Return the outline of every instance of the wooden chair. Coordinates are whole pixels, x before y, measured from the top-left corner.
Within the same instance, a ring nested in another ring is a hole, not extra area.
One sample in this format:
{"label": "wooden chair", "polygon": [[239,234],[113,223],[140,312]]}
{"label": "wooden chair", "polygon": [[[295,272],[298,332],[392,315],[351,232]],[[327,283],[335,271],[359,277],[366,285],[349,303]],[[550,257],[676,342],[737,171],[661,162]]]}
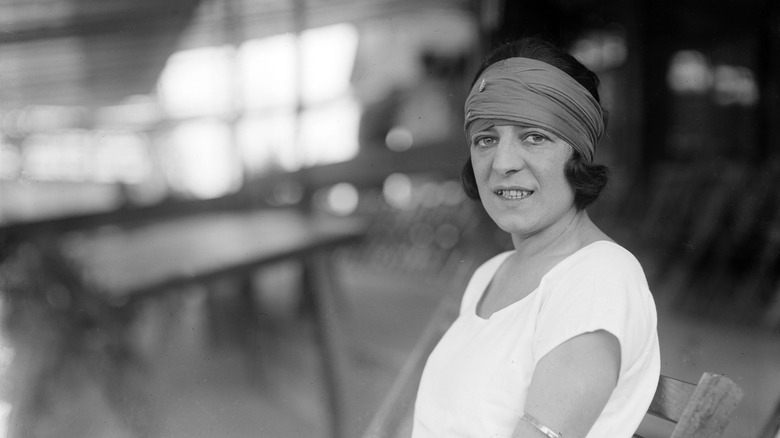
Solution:
{"label": "wooden chair", "polygon": [[[660,377],[659,384],[647,414],[676,424],[670,438],[717,438],[721,436],[727,425],[731,415],[742,397],[742,391],[737,385],[725,376],[704,372],[698,384],[691,383],[665,376]],[[426,359],[440,338],[457,315],[458,307],[455,297],[446,297],[432,317],[430,323],[416,345],[376,413],[362,438],[407,438],[411,435],[412,417],[415,397],[418,384]]]}
{"label": "wooden chair", "polygon": [[670,438],[718,438],[722,435],[729,421],[730,417],[742,398],[742,391],[734,382],[722,375],[705,372],[697,384],[687,382],[662,375],[647,414],[676,424]]}
{"label": "wooden chair", "polygon": [[778,401],[774,411],[765,425],[764,428],[758,438],[780,438],[780,401]]}

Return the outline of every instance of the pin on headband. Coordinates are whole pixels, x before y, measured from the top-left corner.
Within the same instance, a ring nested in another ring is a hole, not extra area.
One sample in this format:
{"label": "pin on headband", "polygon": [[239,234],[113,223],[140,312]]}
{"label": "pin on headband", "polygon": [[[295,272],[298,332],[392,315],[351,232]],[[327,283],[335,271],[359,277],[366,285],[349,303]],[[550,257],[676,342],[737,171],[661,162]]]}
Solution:
{"label": "pin on headband", "polygon": [[[593,161],[596,146],[605,131],[603,109],[587,89],[563,71],[547,63],[527,58],[515,57],[500,61],[487,68],[473,86],[465,104],[465,131],[470,134],[474,127],[484,128],[487,121],[501,120],[524,125],[538,126],[553,133],[571,145],[589,162]],[[474,124],[479,119],[481,123]]]}

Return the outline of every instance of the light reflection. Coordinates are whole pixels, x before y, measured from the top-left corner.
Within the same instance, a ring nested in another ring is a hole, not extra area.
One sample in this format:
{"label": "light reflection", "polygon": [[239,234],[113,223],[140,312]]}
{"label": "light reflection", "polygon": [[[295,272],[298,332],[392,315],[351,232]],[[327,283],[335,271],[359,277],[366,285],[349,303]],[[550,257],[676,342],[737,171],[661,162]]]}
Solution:
{"label": "light reflection", "polygon": [[159,80],[158,91],[161,104],[168,114],[174,117],[187,117],[211,114],[215,115],[224,114],[231,111],[232,97],[231,90],[233,75],[232,65],[234,53],[233,47],[228,46],[220,46],[195,49],[174,53],[168,60]]}
{"label": "light reflection", "polygon": [[165,160],[163,164],[172,186],[182,192],[200,198],[212,198],[224,195],[238,188],[241,182],[240,168],[231,149],[231,137],[228,128],[223,124],[211,121],[197,121],[178,125],[173,129],[168,138],[164,140]]}
{"label": "light reflection", "polygon": [[399,152],[407,150],[411,148],[413,144],[413,137],[409,129],[402,126],[395,126],[389,130],[386,136],[385,141],[386,146],[391,150],[395,152]]}
{"label": "light reflection", "polygon": [[293,107],[295,103],[296,91],[295,75],[296,49],[296,42],[293,34],[288,33],[257,40],[250,40],[243,43],[237,52],[237,65],[239,69],[238,76],[241,81],[242,98],[246,108],[251,109],[273,108],[283,106]]}
{"label": "light reflection", "polygon": [[326,195],[328,209],[333,213],[340,216],[346,216],[354,213],[358,205],[359,199],[359,194],[357,188],[353,185],[349,183],[338,183],[327,190],[327,197]]}
{"label": "light reflection", "polygon": [[745,106],[749,106],[755,104],[759,97],[757,83],[751,70],[747,68],[727,65],[718,65],[714,71],[714,89],[716,102],[723,105],[739,104]]}
{"label": "light reflection", "polygon": [[572,55],[589,68],[595,71],[603,71],[619,67],[625,62],[628,54],[628,50],[624,34],[620,31],[611,31],[603,30],[589,33],[575,42],[571,51]]}
{"label": "light reflection", "polygon": [[302,114],[301,118],[299,142],[303,156],[303,164],[307,166],[345,161],[355,156],[358,152],[358,141],[357,137],[360,114],[360,106],[350,97],[345,97],[329,104],[310,109]]}
{"label": "light reflection", "polygon": [[748,67],[723,64],[712,66],[709,59],[701,52],[694,50],[683,50],[673,54],[667,75],[668,86],[675,92],[679,94],[711,94],[716,103],[723,106],[734,105],[750,106],[755,104],[759,98],[758,84],[752,71]]}
{"label": "light reflection", "polygon": [[358,33],[354,26],[347,24],[339,24],[325,27],[306,30],[301,34],[302,62],[302,88],[304,103],[311,103],[320,102],[330,99],[338,98],[349,91],[351,77],[358,41]]}
{"label": "light reflection", "polygon": [[670,88],[676,92],[681,93],[705,93],[711,86],[714,78],[707,57],[701,52],[694,50],[682,50],[674,54],[671,60],[667,74],[667,81]]}
{"label": "light reflection", "polygon": [[407,175],[400,173],[393,173],[386,178],[383,184],[383,195],[386,201],[390,206],[401,209],[407,209],[412,207],[412,184],[411,179]]}

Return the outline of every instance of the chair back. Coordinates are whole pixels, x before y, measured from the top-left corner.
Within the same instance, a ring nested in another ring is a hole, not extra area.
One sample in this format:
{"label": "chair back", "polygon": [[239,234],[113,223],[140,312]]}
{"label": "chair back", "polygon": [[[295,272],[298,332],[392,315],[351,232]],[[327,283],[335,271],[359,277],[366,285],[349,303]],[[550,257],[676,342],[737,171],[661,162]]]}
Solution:
{"label": "chair back", "polygon": [[774,411],[765,425],[764,428],[759,436],[761,438],[780,438],[780,402],[778,402],[774,410]]}
{"label": "chair back", "polygon": [[670,438],[718,438],[722,435],[730,419],[731,415],[739,403],[743,395],[741,390],[733,381],[722,375],[704,372],[697,385],[662,375],[647,414],[676,424]]}

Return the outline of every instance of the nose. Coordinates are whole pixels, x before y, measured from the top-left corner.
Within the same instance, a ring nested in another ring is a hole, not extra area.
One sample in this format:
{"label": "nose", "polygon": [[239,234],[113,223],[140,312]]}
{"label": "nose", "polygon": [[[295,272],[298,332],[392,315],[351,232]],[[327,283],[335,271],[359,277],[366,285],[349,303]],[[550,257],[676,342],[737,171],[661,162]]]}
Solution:
{"label": "nose", "polygon": [[502,175],[506,175],[517,172],[523,168],[525,164],[522,148],[520,146],[519,141],[512,136],[502,136],[496,148],[495,154],[493,158],[493,170]]}

